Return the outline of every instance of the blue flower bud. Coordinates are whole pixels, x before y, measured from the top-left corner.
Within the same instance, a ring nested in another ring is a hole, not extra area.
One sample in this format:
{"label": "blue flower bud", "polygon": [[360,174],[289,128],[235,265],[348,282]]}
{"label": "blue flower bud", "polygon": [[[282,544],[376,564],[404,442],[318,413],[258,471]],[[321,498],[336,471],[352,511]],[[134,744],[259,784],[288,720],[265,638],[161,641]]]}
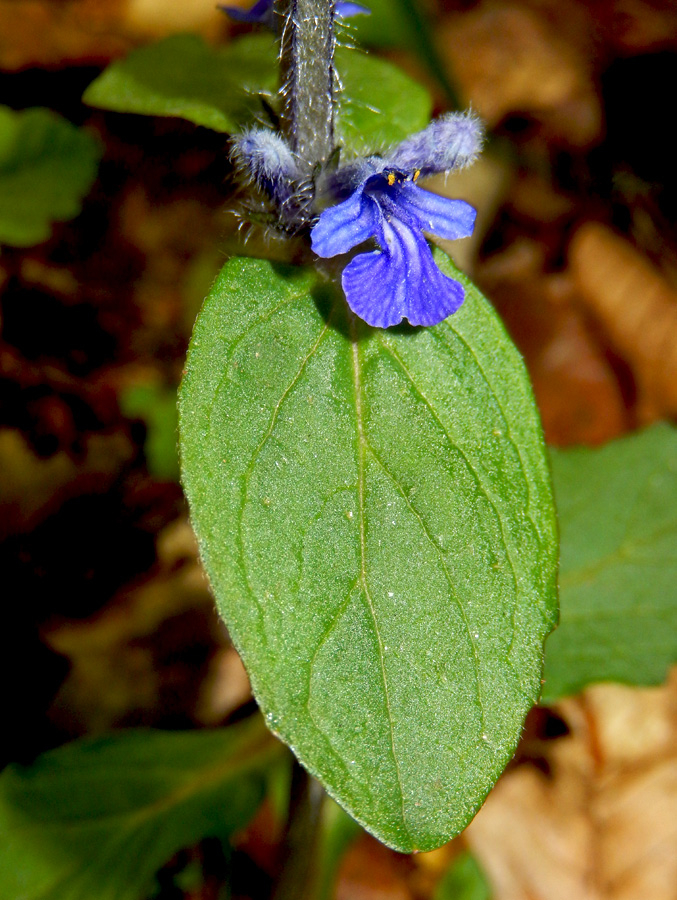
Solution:
{"label": "blue flower bud", "polygon": [[280,216],[280,225],[284,230],[295,231],[307,221],[313,195],[312,184],[308,172],[281,136],[267,129],[253,128],[233,137],[231,157],[236,168],[242,175],[252,182],[273,202]]}
{"label": "blue flower bud", "polygon": [[463,113],[452,113],[439,117],[423,130],[406,139],[385,159],[388,165],[408,171],[418,171],[422,177],[432,174],[453,171],[469,165],[475,160],[481,151],[484,139],[484,130],[481,121],[471,111]]}

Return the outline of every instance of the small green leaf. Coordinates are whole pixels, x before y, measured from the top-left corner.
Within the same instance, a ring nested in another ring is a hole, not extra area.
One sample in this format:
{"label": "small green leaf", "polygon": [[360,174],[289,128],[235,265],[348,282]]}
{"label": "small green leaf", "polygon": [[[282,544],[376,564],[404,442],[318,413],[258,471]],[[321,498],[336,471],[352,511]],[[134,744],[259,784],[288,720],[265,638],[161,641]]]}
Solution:
{"label": "small green leaf", "polygon": [[257,718],[225,730],[193,732],[130,731],[107,737],[74,742],[41,756],[32,767],[9,766],[0,777],[0,897],[10,900],[139,900],[150,886],[154,873],[177,851],[211,835],[225,838],[246,824],[257,809],[265,790],[265,769],[281,750]]}
{"label": "small green leaf", "polygon": [[473,856],[466,851],[456,858],[436,887],[432,900],[490,900],[491,894],[490,887],[482,870]]}
{"label": "small green leaf", "polygon": [[408,18],[400,3],[393,0],[369,0],[370,15],[359,15],[346,21],[342,26],[348,34],[362,44],[377,48],[398,47],[408,47],[411,43],[411,36]]}
{"label": "small green leaf", "polygon": [[0,243],[23,247],[39,244],[51,235],[51,223],[71,219],[79,213],[82,199],[89,191],[96,177],[100,151],[98,143],[91,135],[46,109],[34,108],[18,113],[0,105]]}
{"label": "small green leaf", "polygon": [[548,702],[573,693],[594,682],[609,680],[647,686],[663,682],[669,666],[677,662],[677,430],[668,424],[660,424],[597,449],[551,450],[551,455],[561,533],[560,583],[562,622],[547,644],[544,698]]}
{"label": "small green leaf", "polygon": [[[126,59],[113,63],[88,87],[83,99],[88,104],[110,110],[160,116],[177,116],[220,132],[237,131],[261,116],[260,94],[271,100],[278,83],[277,47],[273,38],[266,34],[254,34],[236,40],[224,49],[209,48],[200,37],[189,35],[176,35],[131,53]],[[337,122],[337,135],[349,154],[373,151],[400,141],[409,134],[425,127],[430,117],[431,100],[427,91],[395,67],[386,62],[347,48],[339,48],[336,61],[343,89],[340,95]]]}
{"label": "small green leaf", "polygon": [[161,41],[134,51],[124,59],[111,64],[85,91],[83,100],[90,105],[114,111],[183,118],[219,132],[231,132],[252,121],[262,110],[258,94],[270,94],[276,90],[278,80],[274,42],[267,35],[250,35],[233,42],[224,49],[215,49],[206,45],[199,36],[185,34],[171,36]]}
{"label": "small green leaf", "polygon": [[355,50],[339,48],[336,54],[336,64],[343,90],[340,96],[336,130],[338,139],[348,153],[358,155],[381,150],[398,143],[412,133],[425,128],[431,118],[432,100],[427,90],[390,63]]}
{"label": "small green leaf", "polygon": [[432,32],[429,11],[421,0],[370,0],[369,5],[371,12],[370,16],[357,16],[349,21],[344,27],[352,39],[373,47],[395,47],[406,48],[415,53],[444,91],[452,108],[459,106],[457,93],[450,81],[449,74],[450,62],[440,54]]}
{"label": "small green leaf", "polygon": [[[251,259],[232,259],[216,281],[196,325],[180,397],[180,439],[183,479],[203,557],[220,609],[251,676],[254,691],[270,725],[343,807],[385,843],[405,852],[438,846],[467,825],[514,751],[525,714],[539,696],[543,642],[556,620],[556,536],[550,483],[538,419],[522,362],[489,304],[469,282],[467,301],[458,313],[434,329],[373,330],[348,316],[343,296],[313,273]],[[448,273],[454,270],[440,252],[437,261]]]}
{"label": "small green leaf", "polygon": [[148,469],[153,476],[160,480],[177,481],[179,477],[179,470],[177,446],[178,437],[177,432],[178,420],[176,391],[157,384],[148,383],[132,385],[121,393],[120,400],[121,411],[126,417],[140,419],[146,423],[146,438],[144,447]]}

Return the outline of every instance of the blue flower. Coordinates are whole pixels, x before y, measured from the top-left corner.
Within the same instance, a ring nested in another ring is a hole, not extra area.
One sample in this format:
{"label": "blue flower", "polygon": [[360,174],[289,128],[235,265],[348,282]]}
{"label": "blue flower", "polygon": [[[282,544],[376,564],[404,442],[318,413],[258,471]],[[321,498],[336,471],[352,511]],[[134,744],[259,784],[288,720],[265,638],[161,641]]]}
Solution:
{"label": "blue flower", "polygon": [[442,197],[422,189],[416,183],[419,176],[455,170],[473,163],[480,151],[484,137],[481,122],[470,112],[448,114],[432,122],[426,129],[409,137],[384,158],[374,157],[352,161],[327,178],[323,194],[343,201],[324,210],[311,231],[312,248],[320,257],[331,257],[345,253],[370,239],[374,239],[380,249],[356,255],[343,270],[342,284],[350,308],[370,325],[386,328],[407,319],[411,325],[435,325],[459,309],[464,299],[464,289],[459,282],[443,274],[436,265],[424,234],[432,234],[451,240],[470,236],[477,212],[466,202]]}
{"label": "blue flower", "polygon": [[[274,0],[257,0],[253,7],[247,11],[233,6],[219,5],[220,9],[236,21],[252,24],[261,24],[274,30],[274,13],[273,6]],[[351,2],[343,2],[337,0],[335,10],[336,17],[345,18],[360,14],[370,14],[370,10],[360,4]]]}
{"label": "blue flower", "polygon": [[343,270],[342,284],[350,308],[369,325],[384,328],[397,324],[405,318],[413,325],[435,325],[458,310],[464,299],[464,289],[459,282],[443,274],[436,265],[423,232],[451,240],[469,236],[473,230],[476,212],[466,201],[448,199],[422,189],[415,182],[418,174],[391,167],[384,167],[361,182],[346,200],[323,211],[311,233],[312,249],[320,257],[331,257],[345,253],[371,238],[376,239],[379,250],[357,254]]}

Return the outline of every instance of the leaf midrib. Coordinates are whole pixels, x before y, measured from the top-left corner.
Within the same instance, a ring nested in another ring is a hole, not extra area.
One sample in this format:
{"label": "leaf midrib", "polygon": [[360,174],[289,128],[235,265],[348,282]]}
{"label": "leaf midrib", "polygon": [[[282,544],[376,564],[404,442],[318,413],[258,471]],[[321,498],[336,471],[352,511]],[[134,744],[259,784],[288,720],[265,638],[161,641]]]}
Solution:
{"label": "leaf midrib", "polygon": [[379,661],[383,684],[392,755],[401,798],[402,824],[413,846],[413,836],[407,823],[403,783],[399,762],[395,746],[394,730],[388,683],[385,667],[384,645],[382,640],[374,606],[369,589],[366,568],[365,491],[365,458],[368,447],[364,431],[360,358],[356,316],[351,312],[349,316],[350,338],[354,387],[354,395],[357,436],[358,492],[360,548],[360,581],[373,623],[379,649]]}

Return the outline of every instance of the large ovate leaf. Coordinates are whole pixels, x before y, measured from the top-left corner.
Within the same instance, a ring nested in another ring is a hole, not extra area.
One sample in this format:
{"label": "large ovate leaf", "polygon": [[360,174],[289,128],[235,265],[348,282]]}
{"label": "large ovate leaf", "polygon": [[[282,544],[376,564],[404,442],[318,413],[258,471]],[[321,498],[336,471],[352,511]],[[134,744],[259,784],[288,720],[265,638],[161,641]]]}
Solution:
{"label": "large ovate leaf", "polygon": [[677,430],[668,424],[660,424],[597,449],[552,450],[551,455],[561,533],[561,558],[560,581],[562,622],[547,644],[544,698],[549,701],[576,692],[591,683],[612,680],[641,686],[663,682],[669,666],[677,662]]}
{"label": "large ovate leaf", "polygon": [[86,195],[95,179],[101,150],[94,137],[47,109],[33,108],[19,113],[0,105],[0,243],[23,247],[40,243],[50,237],[52,223],[71,219],[80,212],[82,198]]}
{"label": "large ovate leaf", "polygon": [[[88,87],[83,99],[87,104],[115,111],[179,117],[220,132],[233,132],[262,118],[260,95],[266,95],[271,103],[278,84],[278,50],[273,37],[265,33],[245,36],[220,49],[207,46],[201,38],[193,35],[175,35],[133,52],[125,59],[113,63]],[[384,61],[367,57],[364,53],[346,48],[339,48],[336,61],[342,86],[337,113],[337,134],[348,153],[376,150],[400,141],[410,133],[425,127],[430,117],[431,99],[426,90],[395,67]]]}
{"label": "large ovate leaf", "polygon": [[[348,316],[343,294],[311,272],[251,259],[232,259],[217,279],[196,325],[180,395],[180,442],[183,478],[201,551],[221,612],[248,669],[256,696],[270,725],[343,807],[381,840],[402,851],[434,848],[467,825],[515,749],[525,714],[540,692],[543,641],[555,622],[556,539],[551,490],[538,419],[522,362],[490,306],[471,285],[463,309],[434,329],[375,330]],[[437,262],[450,273],[451,263],[440,252]]]}
{"label": "large ovate leaf", "polygon": [[31,767],[9,766],[0,777],[0,897],[14,900],[136,900],[145,895],[155,873],[175,852],[209,835],[226,838],[250,819],[265,794],[265,770],[282,750],[257,717],[251,721],[223,730],[175,733],[141,730],[74,742],[43,755]]}
{"label": "large ovate leaf", "polygon": [[261,106],[258,95],[272,93],[276,88],[278,79],[273,44],[266,36],[252,35],[233,42],[224,49],[211,48],[197,35],[180,34],[168,37],[158,42],[134,51],[125,58],[110,65],[86,90],[82,100],[90,105],[114,111],[183,118],[219,132],[232,132],[261,113]]}

